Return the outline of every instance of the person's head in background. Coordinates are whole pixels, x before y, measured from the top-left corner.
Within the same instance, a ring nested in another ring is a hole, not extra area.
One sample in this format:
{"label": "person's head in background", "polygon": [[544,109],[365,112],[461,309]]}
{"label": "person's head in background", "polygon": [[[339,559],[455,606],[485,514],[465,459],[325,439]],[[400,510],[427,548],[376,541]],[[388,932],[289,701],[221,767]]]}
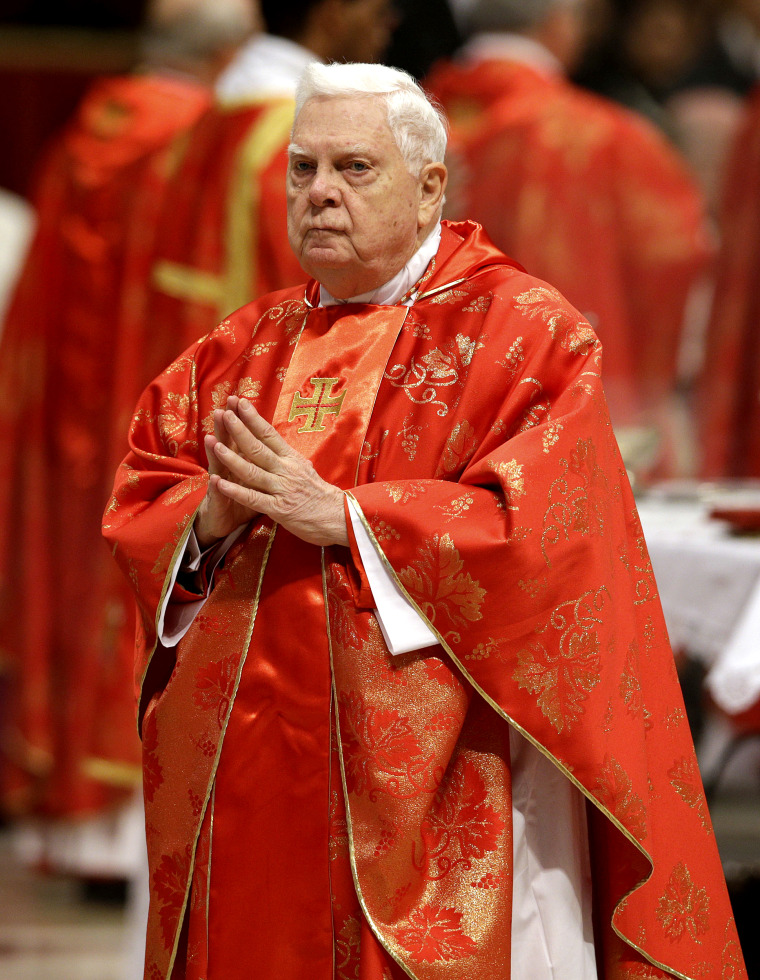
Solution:
{"label": "person's head in background", "polygon": [[531,39],[542,45],[560,62],[567,72],[572,71],[583,53],[588,28],[587,15],[588,0],[451,0],[458,22],[467,37],[482,34],[517,34]]}
{"label": "person's head in background", "polygon": [[245,40],[262,26],[258,0],[150,0],[147,6],[140,42],[140,64],[148,69],[164,69],[191,76],[202,82],[211,85]]}
{"label": "person's head in background", "polygon": [[263,22],[268,33],[291,40],[309,49],[324,61],[379,62],[388,46],[397,19],[392,0],[299,0],[293,3],[280,0],[261,0],[260,4]]}

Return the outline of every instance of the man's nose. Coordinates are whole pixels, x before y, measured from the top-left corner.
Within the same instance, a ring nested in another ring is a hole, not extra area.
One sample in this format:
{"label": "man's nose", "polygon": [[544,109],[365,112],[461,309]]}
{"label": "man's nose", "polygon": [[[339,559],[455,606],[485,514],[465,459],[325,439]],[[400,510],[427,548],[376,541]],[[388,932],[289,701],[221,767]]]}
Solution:
{"label": "man's nose", "polygon": [[318,167],[310,184],[309,193],[312,204],[322,207],[339,205],[341,197],[337,177],[331,168]]}

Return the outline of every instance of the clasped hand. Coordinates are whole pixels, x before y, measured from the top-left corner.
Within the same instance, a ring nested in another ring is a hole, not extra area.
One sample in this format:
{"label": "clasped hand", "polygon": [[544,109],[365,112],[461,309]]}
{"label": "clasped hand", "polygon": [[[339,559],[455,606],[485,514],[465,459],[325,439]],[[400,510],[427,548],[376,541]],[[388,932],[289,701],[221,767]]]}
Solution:
{"label": "clasped hand", "polygon": [[195,533],[202,548],[207,547],[259,514],[264,514],[304,541],[315,545],[348,544],[342,490],[322,479],[308,460],[289,445],[246,398],[228,397],[226,410],[214,410],[213,433],[204,439],[210,477],[208,490],[196,516]]}

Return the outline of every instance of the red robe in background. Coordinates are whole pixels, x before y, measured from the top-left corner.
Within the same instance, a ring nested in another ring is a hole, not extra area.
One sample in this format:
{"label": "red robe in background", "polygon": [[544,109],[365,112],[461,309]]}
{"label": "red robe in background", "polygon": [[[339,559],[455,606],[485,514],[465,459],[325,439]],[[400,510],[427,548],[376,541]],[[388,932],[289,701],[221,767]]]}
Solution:
{"label": "red robe in background", "polygon": [[[139,756],[123,648],[133,634],[133,601],[112,570],[112,561],[99,536],[100,515],[110,489],[116,448],[110,443],[116,417],[123,415],[120,396],[132,406],[148,378],[141,372],[127,379],[117,375],[117,351],[140,342],[132,329],[135,318],[143,329],[140,287],[146,278],[160,201],[173,172],[176,139],[209,107],[209,90],[190,81],[150,74],[101,80],[95,84],[45,160],[37,197],[39,227],[7,317],[0,352],[0,645],[10,684],[2,730],[3,802],[11,812],[55,816],[97,812],[114,794],[101,777],[131,786]],[[111,760],[107,774],[94,755]]]}
{"label": "red robe in background", "polygon": [[[606,980],[746,978],[647,551],[600,387],[600,347],[590,327],[556,290],[516,269],[473,223],[445,225],[438,253],[412,309],[358,304],[315,308],[318,283],[273,294],[238,311],[187,352],[146,390],[133,421],[130,447],[104,518],[104,532],[138,595],[141,617],[137,654],[151,895],[145,977],[181,980],[386,980],[410,975],[423,980],[508,980],[510,973],[512,831],[509,725],[530,739],[588,799],[598,975]],[[438,636],[439,645],[394,658],[388,653],[352,548],[310,546],[265,519],[255,520],[232,548],[207,602],[175,650],[156,644],[156,617],[208,481],[202,437],[228,394],[245,395],[326,478],[352,492],[397,584]]]}
{"label": "red robe in background", "polygon": [[[659,453],[646,448],[635,470],[679,468],[672,455],[672,400],[676,385],[678,356],[687,299],[706,268],[709,252],[702,204],[697,188],[678,156],[648,123],[619,107],[579,89],[558,75],[510,59],[441,64],[428,80],[428,88],[442,103],[452,122],[452,144],[463,165],[459,181],[449,193],[458,215],[480,221],[498,246],[513,256],[532,274],[553,284],[593,324],[605,349],[605,389],[615,430],[635,426],[661,433]],[[626,433],[621,432],[621,446],[628,461]]]}
{"label": "red robe in background", "polygon": [[[162,370],[185,347],[199,338],[223,317],[258,296],[303,281],[303,273],[288,243],[285,186],[288,145],[295,103],[288,97],[268,97],[228,106],[216,105],[192,131],[180,166],[164,204],[164,213],[149,280],[150,294],[143,349],[145,383]],[[183,344],[169,348],[164,337],[182,338]],[[123,419],[120,432],[127,432],[132,410]]]}
{"label": "red robe in background", "polygon": [[760,94],[759,88],[749,100],[745,117],[727,164],[720,222],[722,238],[712,316],[706,344],[703,371],[698,391],[698,411],[702,444],[701,473],[708,478],[760,476]]}

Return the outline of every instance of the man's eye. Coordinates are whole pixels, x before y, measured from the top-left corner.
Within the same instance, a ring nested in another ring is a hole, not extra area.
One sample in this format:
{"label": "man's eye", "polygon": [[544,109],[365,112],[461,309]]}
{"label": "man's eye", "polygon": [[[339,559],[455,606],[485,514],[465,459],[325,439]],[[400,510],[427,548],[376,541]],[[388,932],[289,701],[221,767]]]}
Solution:
{"label": "man's eye", "polygon": [[365,171],[369,169],[366,164],[360,161],[352,161],[349,165],[349,169],[353,172],[360,173]]}
{"label": "man's eye", "polygon": [[312,165],[307,161],[295,161],[293,164],[293,168],[294,172],[301,173],[307,173],[312,169]]}

